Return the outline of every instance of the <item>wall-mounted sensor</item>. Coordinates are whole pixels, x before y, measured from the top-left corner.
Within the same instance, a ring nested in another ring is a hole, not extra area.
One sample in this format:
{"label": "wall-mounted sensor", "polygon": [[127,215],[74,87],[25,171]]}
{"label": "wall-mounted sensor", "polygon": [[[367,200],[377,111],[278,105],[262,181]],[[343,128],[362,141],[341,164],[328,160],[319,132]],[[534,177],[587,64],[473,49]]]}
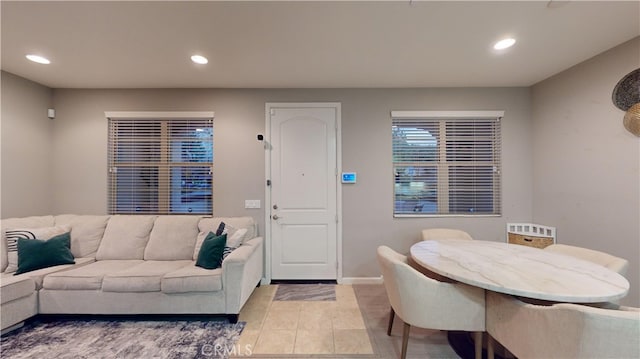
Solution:
{"label": "wall-mounted sensor", "polygon": [[257,136],[257,140],[259,141],[263,141],[264,140],[264,136],[262,134],[258,134]]}
{"label": "wall-mounted sensor", "polygon": [[342,183],[351,184],[357,183],[356,182],[357,178],[357,174],[354,172],[343,172],[342,175]]}
{"label": "wall-mounted sensor", "polygon": [[47,117],[50,119],[54,119],[55,117],[55,109],[50,108],[50,109],[47,110]]}

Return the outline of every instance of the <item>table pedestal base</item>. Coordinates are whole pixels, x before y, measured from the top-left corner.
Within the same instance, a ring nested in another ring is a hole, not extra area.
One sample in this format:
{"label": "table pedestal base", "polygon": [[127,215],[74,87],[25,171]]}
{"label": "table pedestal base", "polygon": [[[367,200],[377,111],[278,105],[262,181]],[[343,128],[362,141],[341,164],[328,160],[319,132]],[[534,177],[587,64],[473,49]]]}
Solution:
{"label": "table pedestal base", "polygon": [[[475,354],[473,336],[473,332],[457,331],[447,331],[447,337],[449,344],[460,358],[465,359],[475,359]],[[504,349],[497,343],[493,344],[495,348],[494,359],[504,359],[513,358],[509,354],[505,355]],[[487,358],[487,342],[486,344],[487,333],[485,333],[484,338],[482,358]]]}

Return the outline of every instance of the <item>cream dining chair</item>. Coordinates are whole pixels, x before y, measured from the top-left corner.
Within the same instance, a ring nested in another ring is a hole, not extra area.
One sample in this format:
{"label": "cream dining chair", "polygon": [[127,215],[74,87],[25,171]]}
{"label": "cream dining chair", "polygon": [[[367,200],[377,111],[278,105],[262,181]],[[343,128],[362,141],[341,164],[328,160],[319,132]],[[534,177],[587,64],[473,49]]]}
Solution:
{"label": "cream dining chair", "polygon": [[419,272],[407,263],[407,257],[398,253],[386,246],[380,246],[377,250],[377,258],[381,268],[385,287],[391,305],[391,309],[387,334],[391,335],[394,318],[396,314],[404,323],[402,340],[401,359],[406,357],[410,326],[440,330],[456,330],[474,332],[475,345],[475,354],[477,359],[482,358],[482,334],[485,330],[485,307],[484,290],[460,283],[444,283],[428,277]]}
{"label": "cream dining chair", "polygon": [[473,240],[470,234],[464,231],[456,229],[442,228],[431,228],[422,230],[422,240],[437,240],[456,239]]}
{"label": "cream dining chair", "polygon": [[621,307],[617,310],[597,308],[583,305],[564,303],[543,306],[526,303],[512,296],[486,291],[486,328],[490,336],[489,340],[488,359],[492,359],[494,340],[496,340],[518,358],[542,358],[546,359],[559,358],[565,359],[576,358],[640,358],[640,308]]}
{"label": "cream dining chair", "polygon": [[563,254],[595,263],[599,264],[624,276],[626,273],[629,263],[627,260],[599,251],[575,246],[560,244],[552,244],[543,249],[552,252]]}

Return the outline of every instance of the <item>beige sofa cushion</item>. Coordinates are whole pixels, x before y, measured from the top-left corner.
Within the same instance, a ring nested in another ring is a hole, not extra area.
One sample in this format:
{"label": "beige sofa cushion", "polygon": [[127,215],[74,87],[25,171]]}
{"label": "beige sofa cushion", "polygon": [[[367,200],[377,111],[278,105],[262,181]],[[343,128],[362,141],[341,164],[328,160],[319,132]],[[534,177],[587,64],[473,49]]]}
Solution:
{"label": "beige sofa cushion", "polygon": [[97,290],[101,289],[104,276],[111,273],[115,273],[143,263],[143,260],[106,260],[88,264],[81,267],[68,270],[47,275],[44,279],[43,284],[43,288],[47,289],[68,290]]}
{"label": "beige sofa cushion", "polygon": [[209,292],[217,291],[222,289],[222,268],[218,268],[213,270],[209,270],[195,266],[192,261],[192,265],[187,266],[166,274],[162,279],[161,284],[161,290],[165,293]]}
{"label": "beige sofa cushion", "polygon": [[42,289],[43,285],[44,277],[50,274],[66,270],[75,268],[91,263],[95,262],[95,259],[90,257],[83,258],[75,258],[75,264],[66,264],[53,266],[32,271],[20,274],[16,276],[14,273],[2,273],[2,279],[13,277],[29,277],[35,282],[37,291],[38,290]]}
{"label": "beige sofa cushion", "polygon": [[143,259],[145,250],[154,221],[157,216],[137,215],[113,215],[109,220],[102,240],[96,254],[96,260],[102,260]]}
{"label": "beige sofa cushion", "polygon": [[78,215],[67,214],[54,217],[56,225],[67,225],[71,227],[71,251],[75,257],[86,257],[95,256],[106,228],[110,216]]}
{"label": "beige sofa cushion", "polygon": [[214,217],[210,218],[202,218],[198,224],[199,232],[204,232],[206,233],[211,232],[215,233],[217,229],[221,222],[225,222],[226,225],[230,225],[237,229],[246,228],[247,232],[243,238],[243,242],[253,238],[257,236],[256,223],[252,217]]}
{"label": "beige sofa cushion", "polygon": [[9,259],[7,253],[7,241],[4,237],[4,230],[0,229],[0,272],[4,272],[5,268],[6,270],[9,263]]}
{"label": "beige sofa cushion", "polygon": [[168,216],[160,216],[156,218],[149,240],[144,252],[144,260],[191,260],[195,245],[198,229],[199,216],[187,216],[172,215]]}
{"label": "beige sofa cushion", "polygon": [[36,289],[35,282],[31,278],[24,276],[15,276],[3,274],[2,277],[0,289],[2,295],[0,297],[0,304],[4,304],[17,299],[31,295]]}
{"label": "beige sofa cushion", "polygon": [[8,251],[4,230],[0,230],[0,272],[4,272],[6,268],[8,265],[8,256],[7,249]]}
{"label": "beige sofa cushion", "polygon": [[65,225],[66,226],[58,226],[34,228],[14,227],[7,227],[4,231],[5,242],[6,240],[8,264],[5,270],[8,273],[16,272],[18,268],[18,254],[17,243],[19,238],[47,240],[59,235],[70,232],[71,228]]}
{"label": "beige sofa cushion", "polygon": [[50,227],[55,225],[54,217],[50,215],[45,216],[38,216],[15,218],[3,219],[0,221],[2,229],[13,228],[35,228]]}
{"label": "beige sofa cushion", "polygon": [[[231,225],[227,225],[224,230],[223,234],[227,234],[227,240],[225,246],[227,248],[231,248],[232,250],[240,246],[243,242],[244,237],[248,230],[245,228],[237,229]],[[197,261],[202,245],[209,233],[216,233],[213,231],[209,232],[199,232],[197,236],[192,259],[195,261]]]}
{"label": "beige sofa cushion", "polygon": [[2,235],[0,250],[0,271],[4,272],[8,265],[8,260],[7,247],[5,235],[5,230],[8,228],[34,228],[49,227],[54,225],[54,216],[31,216],[33,217],[15,218],[4,219],[0,220],[0,231]]}
{"label": "beige sofa cushion", "polygon": [[155,292],[161,290],[161,279],[168,273],[185,266],[193,265],[193,262],[189,260],[180,260],[176,261],[147,261],[121,271],[105,274],[102,285],[102,291],[107,292]]}
{"label": "beige sofa cushion", "polygon": [[253,238],[257,235],[256,226],[255,222],[252,217],[214,217],[212,218],[203,218],[198,225],[199,231],[195,245],[192,259],[197,260],[200,249],[204,240],[209,232],[217,233],[216,232],[221,222],[225,222],[225,233],[228,233],[226,247],[237,248],[243,243]]}

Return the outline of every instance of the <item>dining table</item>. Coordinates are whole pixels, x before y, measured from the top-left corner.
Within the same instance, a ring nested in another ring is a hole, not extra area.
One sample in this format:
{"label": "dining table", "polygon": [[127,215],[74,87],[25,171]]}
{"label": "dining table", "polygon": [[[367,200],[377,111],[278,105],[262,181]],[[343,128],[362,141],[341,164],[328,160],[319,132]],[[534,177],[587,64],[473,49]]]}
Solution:
{"label": "dining table", "polygon": [[614,301],[624,297],[629,291],[629,281],[618,273],[598,264],[573,257],[532,247],[501,242],[477,240],[463,240],[448,239],[420,241],[410,248],[410,255],[416,263],[433,272],[456,281],[488,290],[521,297],[554,302],[587,303],[597,303]]}

